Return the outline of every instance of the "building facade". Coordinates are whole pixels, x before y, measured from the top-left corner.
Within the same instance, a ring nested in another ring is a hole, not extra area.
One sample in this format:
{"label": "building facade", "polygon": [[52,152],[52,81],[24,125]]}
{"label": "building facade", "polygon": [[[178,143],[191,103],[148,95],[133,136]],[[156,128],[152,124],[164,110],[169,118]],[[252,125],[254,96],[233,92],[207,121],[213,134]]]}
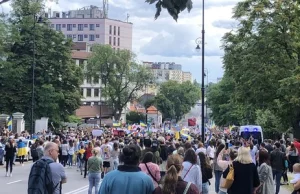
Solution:
{"label": "building facade", "polygon": [[188,81],[193,82],[193,78],[191,72],[182,72],[182,82],[184,82]]}
{"label": "building facade", "polygon": [[55,12],[49,17],[50,23],[51,21],[50,27],[57,31],[61,31],[66,37],[71,39],[75,42],[87,42],[89,49],[91,45],[96,43],[101,44],[106,44],[110,45],[115,49],[123,49],[132,50],[132,23],[106,18],[104,16],[101,10],[95,6],[91,6],[91,7],[79,9],[80,10],[71,10],[68,12]]}

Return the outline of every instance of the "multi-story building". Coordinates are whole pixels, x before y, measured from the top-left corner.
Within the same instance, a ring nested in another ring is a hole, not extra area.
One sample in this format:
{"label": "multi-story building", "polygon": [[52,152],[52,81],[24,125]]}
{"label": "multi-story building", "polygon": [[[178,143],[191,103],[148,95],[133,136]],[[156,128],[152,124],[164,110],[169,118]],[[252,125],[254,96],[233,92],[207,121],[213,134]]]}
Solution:
{"label": "multi-story building", "polygon": [[147,68],[151,69],[151,71],[156,81],[156,82],[160,83],[165,82],[171,80],[177,81],[180,83],[187,81],[191,81],[192,83],[192,74],[189,72],[184,72],[182,71],[182,67],[180,64],[176,64],[173,62],[155,62],[157,63],[151,62],[143,62],[143,65]]}
{"label": "multi-story building", "polygon": [[89,46],[96,43],[101,44],[107,44],[111,45],[115,49],[123,49],[132,50],[132,23],[111,19],[105,17],[103,11],[99,8],[95,6],[89,6],[81,9],[75,10],[71,10],[67,12],[62,12],[62,13],[54,11],[52,15],[50,15],[49,19],[51,23],[51,27],[57,31],[61,31],[66,37],[71,39],[75,42],[86,42]]}
{"label": "multi-story building", "polygon": [[193,80],[191,72],[182,72],[182,82],[184,82],[188,81],[193,82]]}

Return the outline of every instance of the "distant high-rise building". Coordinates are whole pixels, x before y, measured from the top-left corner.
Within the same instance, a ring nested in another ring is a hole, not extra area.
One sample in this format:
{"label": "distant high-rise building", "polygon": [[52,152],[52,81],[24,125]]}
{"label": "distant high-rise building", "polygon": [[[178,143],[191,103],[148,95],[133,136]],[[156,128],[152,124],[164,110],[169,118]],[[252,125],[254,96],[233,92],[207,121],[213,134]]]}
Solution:
{"label": "distant high-rise building", "polygon": [[90,51],[90,46],[95,43],[102,44],[106,44],[110,45],[115,49],[123,49],[132,50],[132,23],[107,18],[105,12],[101,9],[95,6],[89,6],[76,10],[71,10],[67,12],[62,12],[62,13],[54,11],[52,15],[49,14],[48,16],[51,23],[51,27],[57,31],[61,31],[66,37],[71,39],[75,42],[87,42],[88,51]]}
{"label": "distant high-rise building", "polygon": [[193,82],[192,74],[189,72],[182,72],[182,82],[184,82],[188,81]]}

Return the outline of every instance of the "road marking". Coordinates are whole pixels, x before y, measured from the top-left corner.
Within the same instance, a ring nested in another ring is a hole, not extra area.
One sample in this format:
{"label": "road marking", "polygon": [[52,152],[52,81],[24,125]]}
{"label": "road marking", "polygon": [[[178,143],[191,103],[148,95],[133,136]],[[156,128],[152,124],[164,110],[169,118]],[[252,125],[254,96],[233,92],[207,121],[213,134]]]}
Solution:
{"label": "road marking", "polygon": [[82,189],[74,193],[71,194],[79,194],[85,192],[86,194],[85,190],[86,192],[89,188],[88,187],[83,189]]}
{"label": "road marking", "polygon": [[76,189],[67,193],[64,194],[77,194],[75,193],[82,191],[80,190],[84,190],[88,189],[89,185],[86,185],[86,186]]}
{"label": "road marking", "polygon": [[8,185],[11,184],[19,182],[23,181],[22,180],[19,180],[15,181],[7,183]]}

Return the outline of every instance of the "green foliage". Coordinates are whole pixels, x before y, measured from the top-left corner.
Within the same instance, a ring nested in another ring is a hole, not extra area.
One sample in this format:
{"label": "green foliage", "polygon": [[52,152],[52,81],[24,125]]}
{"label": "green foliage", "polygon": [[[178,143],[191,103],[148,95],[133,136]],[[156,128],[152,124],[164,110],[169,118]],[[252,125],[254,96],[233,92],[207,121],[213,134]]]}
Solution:
{"label": "green foliage", "polygon": [[[223,38],[223,48],[225,52],[223,59],[225,72],[224,79],[213,88],[210,95],[209,102],[215,111],[222,111],[213,113],[216,123],[229,124],[235,122],[241,124],[251,124],[258,123],[268,130],[274,130],[283,132],[292,127],[295,131],[299,131],[300,111],[299,75],[300,55],[300,14],[298,1],[287,1],[277,0],[273,1],[261,0],[246,0],[238,3],[234,10],[233,18],[239,22],[237,30],[225,34]],[[224,102],[218,99],[213,95],[223,96]],[[227,84],[232,85],[229,90],[225,90]],[[228,113],[232,116],[227,117]]]}
{"label": "green foliage", "polygon": [[127,103],[137,98],[137,92],[141,90],[150,83],[149,82],[153,81],[153,75],[149,71],[149,70],[135,62],[135,55],[131,51],[125,50],[115,51],[111,46],[107,45],[94,45],[92,49],[93,51],[88,61],[87,67],[86,76],[93,77],[100,77],[103,85],[101,96],[107,99],[107,103],[113,108],[113,113],[115,120],[119,120],[122,110],[126,107]]}
{"label": "green foliage", "polygon": [[167,9],[168,13],[172,16],[175,21],[177,21],[178,17],[180,12],[184,11],[186,9],[190,12],[193,6],[193,4],[192,0],[146,0],[145,2],[150,4],[154,4],[155,3],[156,10],[155,19],[156,19],[159,17],[162,10],[163,9]]}
{"label": "green foliage", "polygon": [[70,115],[69,117],[68,115],[68,120],[66,120],[70,123],[74,123],[81,124],[82,123],[82,119],[78,117],[75,115]]}
{"label": "green foliage", "polygon": [[[42,1],[31,0],[21,1],[16,0],[12,2],[12,11],[10,15],[1,19],[0,24],[0,28],[3,28],[6,33],[0,32],[0,42],[2,43],[0,47],[4,52],[0,52],[0,90],[4,91],[0,97],[0,110],[6,113],[21,112],[25,113],[26,124],[30,124],[31,112],[32,82],[32,71],[34,54],[35,52],[35,79],[34,120],[43,117],[49,117],[50,121],[56,124],[66,120],[80,105],[80,96],[79,87],[82,81],[83,75],[80,68],[76,66],[71,57],[71,50],[72,42],[65,39],[64,35],[49,28],[47,19],[45,25],[37,25],[34,15],[41,12],[42,5]],[[33,52],[34,44],[36,49]]]}
{"label": "green foliage", "polygon": [[126,115],[126,119],[127,123],[132,124],[136,123],[140,123],[140,121],[145,121],[145,115],[141,113],[133,111],[131,111],[127,114]]}
{"label": "green foliage", "polygon": [[190,111],[190,110],[200,98],[200,88],[196,85],[190,82],[185,82],[181,84],[175,81],[170,81],[163,83],[160,87],[159,94],[157,95],[152,103],[154,104],[163,115],[163,118],[170,118],[175,119],[178,121],[187,113]]}

